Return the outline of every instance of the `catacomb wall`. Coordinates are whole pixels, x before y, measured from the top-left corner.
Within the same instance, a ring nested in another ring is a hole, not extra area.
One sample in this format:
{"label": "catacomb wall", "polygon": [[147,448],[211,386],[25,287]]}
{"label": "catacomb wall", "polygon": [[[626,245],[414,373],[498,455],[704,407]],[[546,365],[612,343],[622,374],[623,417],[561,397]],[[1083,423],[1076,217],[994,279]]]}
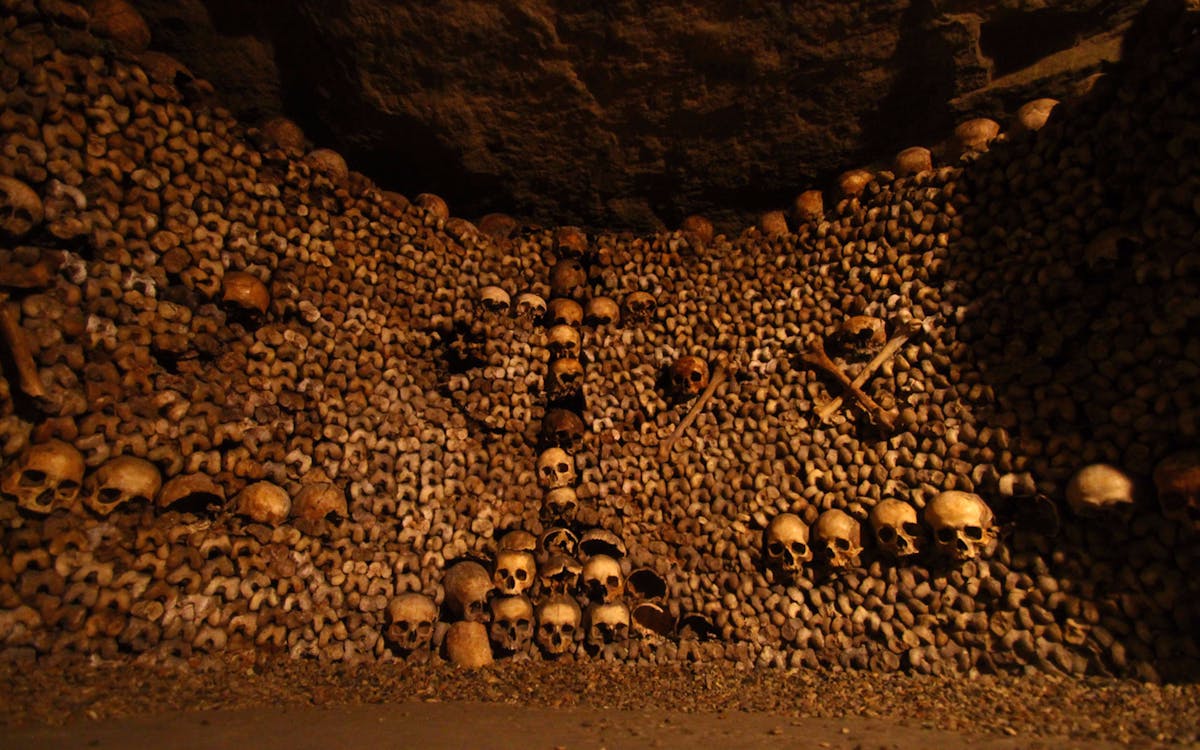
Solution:
{"label": "catacomb wall", "polygon": [[[1200,291],[1197,239],[1198,16],[1178,3],[1158,3],[1134,25],[1123,64],[1031,133],[1011,128],[985,152],[905,176],[880,172],[855,195],[827,194],[823,209],[781,233],[755,227],[736,237],[690,231],[648,236],[521,229],[493,217],[477,226],[451,215],[437,197],[385,194],[329,153],[302,154],[232,118],[203,86],[91,36],[77,5],[5,2],[2,135],[4,343],[0,406],[0,642],[8,656],[76,652],[161,658],[244,647],[323,659],[428,658],[437,648],[475,635],[457,619],[509,622],[517,656],[650,662],[725,659],[752,664],[947,672],[1034,669],[1175,679],[1197,675],[1196,518],[1162,512],[1151,481],[1156,464],[1197,441]],[[922,530],[919,555],[893,559],[872,538],[869,513],[888,497],[925,512],[944,491],[971,492],[986,501],[978,548],[956,560]],[[841,569],[817,558],[787,576],[762,546],[769,525],[784,512],[816,531],[833,508],[862,524]],[[468,561],[486,568],[536,565],[527,595],[543,626],[583,617],[567,642],[530,645],[512,613],[527,605],[474,587]],[[1136,481],[1136,503],[1093,518],[1066,507],[1069,479],[1096,461],[1118,466]],[[861,386],[879,407],[874,415],[852,403],[818,414],[842,389],[811,352],[823,340],[836,368],[854,378],[889,338],[906,337]],[[702,360],[715,387],[692,423],[670,437],[699,399],[675,379],[683,356]],[[395,629],[433,601],[441,610],[425,639]],[[883,321],[882,340],[841,335],[845,320],[860,315]],[[579,301],[537,316],[520,292]],[[611,563],[617,560],[613,586],[579,584]],[[606,322],[594,299],[619,302],[621,319]],[[526,556],[500,555],[500,539]]]}

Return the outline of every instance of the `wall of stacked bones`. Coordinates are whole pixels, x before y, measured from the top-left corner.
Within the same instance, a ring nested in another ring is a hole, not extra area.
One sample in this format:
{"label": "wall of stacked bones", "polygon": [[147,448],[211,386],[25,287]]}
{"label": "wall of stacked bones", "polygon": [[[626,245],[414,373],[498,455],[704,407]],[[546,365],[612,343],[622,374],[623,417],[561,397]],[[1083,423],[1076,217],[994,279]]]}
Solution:
{"label": "wall of stacked bones", "polygon": [[1155,2],[1127,38],[1125,59],[1075,102],[1032,101],[1004,122],[969,121],[935,149],[907,149],[885,170],[853,170],[736,237],[717,235],[697,216],[679,232],[647,236],[521,226],[507,217],[453,218],[441,198],[387,193],[278,119],[255,129],[233,120],[206,83],[147,46],[150,37],[120,2],[3,0],[0,76],[0,290],[4,349],[0,385],[0,648],[8,657],[74,653],[166,659],[239,648],[321,659],[689,661],[932,672],[1041,670],[1175,680],[1200,677],[1200,462],[1195,451],[1200,420],[1200,13]]}

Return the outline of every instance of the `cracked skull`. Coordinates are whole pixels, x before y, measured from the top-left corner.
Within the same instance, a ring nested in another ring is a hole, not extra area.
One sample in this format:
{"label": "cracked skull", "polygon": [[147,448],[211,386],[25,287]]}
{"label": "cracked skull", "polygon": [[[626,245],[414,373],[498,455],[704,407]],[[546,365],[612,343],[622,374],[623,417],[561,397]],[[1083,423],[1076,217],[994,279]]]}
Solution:
{"label": "cracked skull", "polygon": [[437,607],[433,600],[424,594],[411,592],[398,595],[387,606],[387,627],[385,633],[386,640],[398,648],[408,652],[428,647],[432,639],[438,615]]}
{"label": "cracked skull", "polygon": [[583,364],[578,359],[570,357],[553,360],[550,364],[547,380],[547,395],[554,400],[562,400],[578,396],[582,391],[584,376]]}
{"label": "cracked skull", "polygon": [[544,490],[549,490],[574,486],[576,479],[576,471],[574,459],[561,448],[550,448],[541,453],[537,460],[537,470],[540,484]]}
{"label": "cracked skull", "polygon": [[494,565],[493,583],[500,594],[508,596],[521,595],[533,585],[537,572],[536,561],[533,555],[526,551],[502,550],[497,553]]}
{"label": "cracked skull", "polygon": [[328,482],[320,482],[306,485],[297,493],[293,506],[296,517],[314,521],[329,518],[339,519],[348,517],[348,509],[345,493],[337,486]]}
{"label": "cracked skull", "polygon": [[858,564],[858,557],[862,550],[860,525],[853,517],[838,509],[830,509],[823,512],[818,518],[813,529],[813,534],[816,539],[814,546],[821,558],[830,568],[842,570],[854,567]]}
{"label": "cracked skull", "polygon": [[566,553],[555,552],[548,555],[539,567],[538,572],[539,583],[543,594],[566,595],[575,589],[582,571],[582,565],[574,558]]}
{"label": "cracked skull", "polygon": [[86,480],[83,500],[84,505],[97,514],[105,517],[119,507],[128,503],[153,504],[162,486],[161,474],[155,465],[143,459],[131,456],[118,456],[104,463]]}
{"label": "cracked skull", "polygon": [[524,652],[529,646],[533,639],[535,614],[532,603],[525,595],[495,597],[490,604],[491,612],[490,639],[497,649],[507,653]]}
{"label": "cracked skull", "polygon": [[541,435],[543,443],[548,447],[557,447],[568,451],[578,446],[582,440],[585,430],[585,425],[579,415],[569,409],[551,408],[546,411],[541,427]]}
{"label": "cracked skull", "polygon": [[559,487],[546,492],[543,498],[542,511],[542,518],[559,521],[569,521],[574,519],[579,506],[577,491],[572,487]]}
{"label": "cracked skull", "polygon": [[616,301],[608,297],[593,297],[587,303],[584,313],[584,320],[589,326],[596,327],[618,324],[620,318],[620,308]]}
{"label": "cracked skull", "polygon": [[625,319],[632,323],[643,324],[648,322],[655,314],[657,307],[657,302],[654,296],[646,292],[636,291],[625,296],[624,303],[624,309]]}
{"label": "cracked skull", "polygon": [[790,576],[798,575],[804,563],[812,560],[813,552],[809,544],[809,528],[799,516],[791,513],[782,513],[773,518],[764,531],[763,553],[766,565],[772,569]]}
{"label": "cracked skull", "polygon": [[538,622],[536,640],[543,651],[549,655],[560,655],[574,650],[575,639],[580,629],[581,611],[574,599],[566,596],[551,597],[539,605],[536,612]]}
{"label": "cracked skull", "polygon": [[583,308],[576,300],[559,297],[552,298],[548,304],[547,320],[549,325],[553,326],[562,325],[578,327],[583,323]]}
{"label": "cracked skull", "polygon": [[479,292],[479,305],[481,310],[486,313],[490,313],[499,315],[503,315],[507,313],[510,307],[510,296],[505,290],[498,286],[490,285],[482,288]]}
{"label": "cracked skull", "polygon": [[916,510],[912,505],[899,499],[888,498],[875,505],[870,514],[869,519],[879,549],[894,558],[899,559],[910,557],[919,553],[921,544],[922,528],[919,522]]}
{"label": "cracked skull", "polygon": [[976,494],[953,490],[937,494],[924,508],[924,520],[932,533],[935,544],[942,553],[952,559],[961,561],[978,557],[995,537],[994,516],[989,506]]}
{"label": "cracked skull", "polygon": [[15,501],[20,508],[34,513],[45,514],[59,508],[69,508],[75,503],[82,485],[85,469],[84,459],[78,450],[68,443],[58,440],[50,440],[30,445],[17,461],[7,467],[0,483],[0,494]]}

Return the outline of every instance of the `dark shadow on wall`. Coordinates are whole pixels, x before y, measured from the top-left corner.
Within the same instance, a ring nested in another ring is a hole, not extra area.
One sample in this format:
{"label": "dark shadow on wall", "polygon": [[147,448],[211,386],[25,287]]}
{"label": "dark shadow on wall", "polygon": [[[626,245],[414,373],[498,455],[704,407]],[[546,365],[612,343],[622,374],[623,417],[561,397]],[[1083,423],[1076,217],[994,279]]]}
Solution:
{"label": "dark shadow on wall", "polygon": [[[1051,575],[1074,583],[1069,591],[1043,593],[1025,605],[1045,637],[1088,657],[1091,672],[1176,681],[1200,680],[1200,587],[1193,567],[1200,554],[1200,534],[1162,517],[1149,479],[1156,461],[1196,440],[1186,412],[1200,402],[1194,353],[1200,350],[1200,321],[1184,310],[1200,282],[1200,264],[1194,261],[1195,210],[1178,187],[1200,174],[1200,155],[1171,150],[1172,122],[1195,121],[1196,100],[1170,96],[1170,80],[1193,81],[1200,75],[1200,13],[1182,14],[1179,1],[1166,0],[1141,17],[1126,41],[1126,60],[1082,100],[1061,105],[1041,132],[1015,136],[968,167],[961,185],[970,203],[963,211],[963,239],[950,244],[945,277],[954,280],[965,317],[958,330],[995,396],[993,413],[977,415],[980,423],[1004,427],[1007,437],[990,447],[998,472],[1030,473],[1040,494],[1062,504],[1067,481],[1082,466],[1103,461],[1123,469],[1139,481],[1139,501],[1130,518],[1081,518],[1062,506],[1060,532],[1018,524],[1010,540],[1013,572],[1036,577],[1039,570],[1020,566],[1038,558],[1051,562]],[[978,491],[1000,497],[995,480]],[[1010,500],[1018,512],[1025,497]]]}

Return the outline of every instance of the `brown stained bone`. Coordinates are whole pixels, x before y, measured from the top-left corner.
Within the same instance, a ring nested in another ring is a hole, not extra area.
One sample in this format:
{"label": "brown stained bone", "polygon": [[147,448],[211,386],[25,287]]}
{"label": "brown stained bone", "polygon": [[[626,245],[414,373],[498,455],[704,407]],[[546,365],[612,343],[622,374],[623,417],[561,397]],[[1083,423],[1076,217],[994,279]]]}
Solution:
{"label": "brown stained bone", "polygon": [[[904,324],[900,330],[851,382],[852,387],[860,389],[866,382],[883,364],[891,359],[908,340],[917,332],[926,328],[929,323],[922,323],[914,320]],[[837,396],[818,408],[815,413],[822,422],[827,421],[843,404],[845,399],[841,396]]]}
{"label": "brown stained bone", "polygon": [[802,360],[806,363],[834,378],[857,402],[862,409],[867,413],[875,424],[887,430],[891,430],[898,415],[897,412],[885,410],[848,377],[826,353],[822,340],[818,337],[814,337],[800,354]]}
{"label": "brown stained bone", "polygon": [[8,349],[16,368],[19,387],[28,396],[35,399],[45,398],[46,391],[39,376],[35,359],[29,340],[20,324],[20,304],[10,300],[6,294],[0,293],[0,335]]}
{"label": "brown stained bone", "polygon": [[722,355],[717,362],[714,368],[707,387],[696,400],[689,411],[677,426],[670,436],[661,445],[658,456],[660,463],[664,463],[669,459],[674,443],[692,424],[720,385],[728,376],[735,365]]}

